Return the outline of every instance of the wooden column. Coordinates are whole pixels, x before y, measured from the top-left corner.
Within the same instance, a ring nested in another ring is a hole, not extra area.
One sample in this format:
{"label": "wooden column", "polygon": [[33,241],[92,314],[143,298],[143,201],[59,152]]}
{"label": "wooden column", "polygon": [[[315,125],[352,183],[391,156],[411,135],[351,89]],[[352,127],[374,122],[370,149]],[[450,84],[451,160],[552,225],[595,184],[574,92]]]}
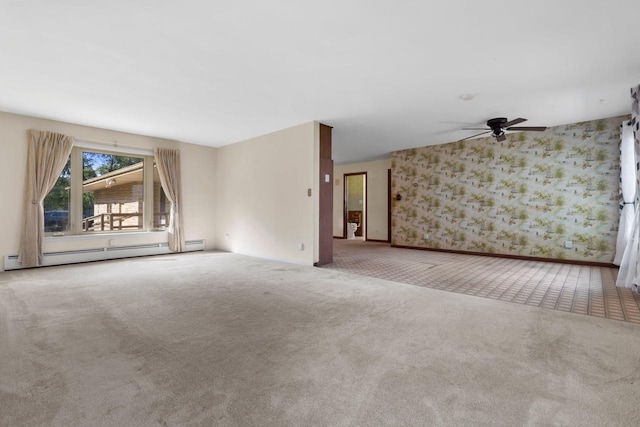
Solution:
{"label": "wooden column", "polygon": [[317,265],[323,265],[333,262],[333,171],[332,148],[332,127],[320,123],[320,153],[319,166],[320,174],[319,197],[319,254]]}

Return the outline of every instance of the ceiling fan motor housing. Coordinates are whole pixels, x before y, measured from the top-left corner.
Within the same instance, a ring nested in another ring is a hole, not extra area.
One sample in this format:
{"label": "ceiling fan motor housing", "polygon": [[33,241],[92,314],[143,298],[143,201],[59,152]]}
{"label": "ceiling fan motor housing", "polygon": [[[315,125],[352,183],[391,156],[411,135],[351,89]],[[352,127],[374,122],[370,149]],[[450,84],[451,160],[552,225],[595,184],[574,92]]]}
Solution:
{"label": "ceiling fan motor housing", "polygon": [[498,137],[498,141],[505,139],[504,134],[502,130],[502,126],[506,123],[508,122],[507,118],[492,118],[494,119],[489,119],[487,122],[487,126],[491,128],[493,134],[497,139]]}

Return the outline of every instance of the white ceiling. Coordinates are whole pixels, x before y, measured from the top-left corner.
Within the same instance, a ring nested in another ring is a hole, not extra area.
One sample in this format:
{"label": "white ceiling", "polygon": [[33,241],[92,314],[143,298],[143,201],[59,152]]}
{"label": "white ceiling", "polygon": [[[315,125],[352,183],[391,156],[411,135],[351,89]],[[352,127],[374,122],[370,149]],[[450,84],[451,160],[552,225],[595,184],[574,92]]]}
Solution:
{"label": "white ceiling", "polygon": [[[212,146],[221,146],[312,120],[334,126],[333,155],[337,164],[388,157],[390,151],[453,141],[474,134],[460,129],[499,116],[528,118],[527,126],[551,126],[630,113],[629,89],[640,82],[638,0],[537,0],[458,0],[436,1],[326,0],[310,2],[301,0],[151,1],[56,1],[0,1],[0,110]],[[473,95],[471,102],[460,98],[464,95]]]}

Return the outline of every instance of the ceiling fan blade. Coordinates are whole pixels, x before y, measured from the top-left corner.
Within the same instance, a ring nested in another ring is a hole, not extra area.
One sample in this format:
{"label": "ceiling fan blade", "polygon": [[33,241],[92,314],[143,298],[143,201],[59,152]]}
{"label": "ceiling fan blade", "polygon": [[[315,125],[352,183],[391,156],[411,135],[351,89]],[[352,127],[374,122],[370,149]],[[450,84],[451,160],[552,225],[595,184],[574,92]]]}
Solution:
{"label": "ceiling fan blade", "polygon": [[547,130],[547,127],[509,127],[504,130],[511,131],[543,131]]}
{"label": "ceiling fan blade", "polygon": [[484,130],[488,131],[492,129],[490,129],[485,127],[483,128],[462,128],[462,130]]}
{"label": "ceiling fan blade", "polygon": [[525,121],[527,121],[527,119],[523,118],[518,118],[513,120],[512,120],[505,123],[501,125],[502,128],[506,128],[521,123]]}
{"label": "ceiling fan blade", "polygon": [[487,130],[487,131],[474,135],[458,140],[457,142],[463,141],[465,140],[474,138],[491,132],[491,130]]}

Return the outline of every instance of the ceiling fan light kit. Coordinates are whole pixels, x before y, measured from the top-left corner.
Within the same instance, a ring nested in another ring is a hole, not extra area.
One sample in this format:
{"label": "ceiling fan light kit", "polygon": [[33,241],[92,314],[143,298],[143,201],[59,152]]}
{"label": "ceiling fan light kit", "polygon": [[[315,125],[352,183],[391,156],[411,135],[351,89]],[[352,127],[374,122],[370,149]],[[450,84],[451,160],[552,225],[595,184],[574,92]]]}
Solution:
{"label": "ceiling fan light kit", "polygon": [[501,117],[499,118],[495,118],[489,119],[486,123],[488,128],[463,128],[463,130],[483,130],[483,132],[458,140],[461,141],[471,139],[489,133],[496,138],[497,141],[503,141],[507,139],[504,131],[545,131],[548,127],[542,127],[514,126],[528,120],[524,118],[519,118],[509,121],[507,118]]}

